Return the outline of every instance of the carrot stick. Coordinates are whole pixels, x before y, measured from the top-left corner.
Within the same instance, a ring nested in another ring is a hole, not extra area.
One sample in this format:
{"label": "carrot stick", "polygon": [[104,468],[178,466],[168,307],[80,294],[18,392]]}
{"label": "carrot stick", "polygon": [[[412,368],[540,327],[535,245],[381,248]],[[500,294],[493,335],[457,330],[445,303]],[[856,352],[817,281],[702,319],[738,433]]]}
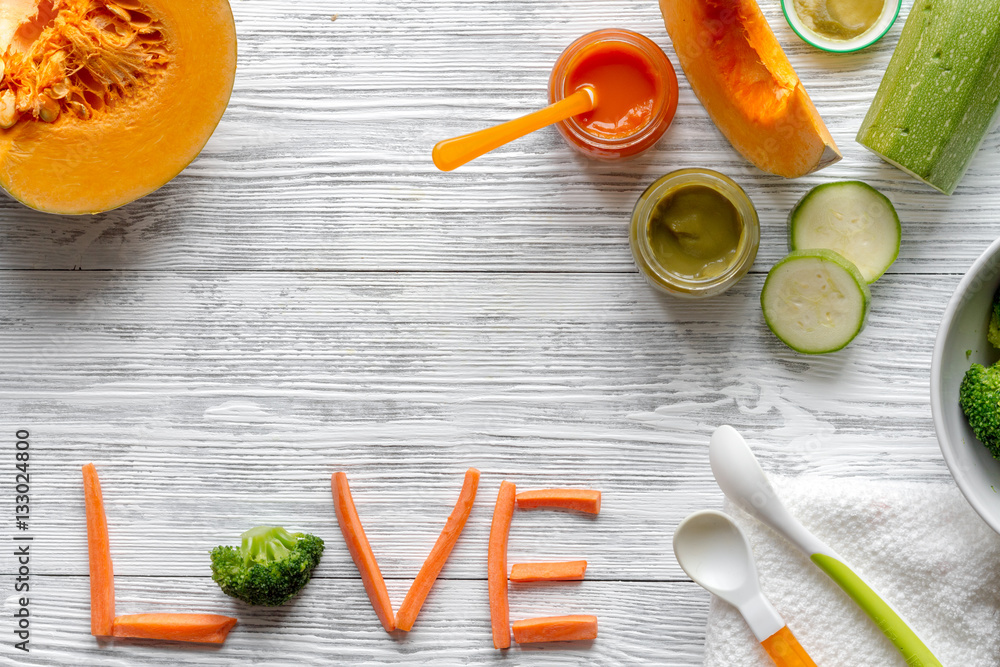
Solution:
{"label": "carrot stick", "polygon": [[479,469],[471,468],[466,473],[464,483],[457,502],[436,542],[412,584],[395,618],[395,628],[406,631],[410,631],[422,606],[432,587],[444,566],[466,523],[475,501],[480,475]]}
{"label": "carrot stick", "polygon": [[223,644],[230,630],[238,623],[236,618],[213,614],[196,614],[153,613],[120,616],[113,619],[113,635],[117,637],[138,638],[218,644]]}
{"label": "carrot stick", "polygon": [[513,632],[514,640],[520,644],[545,642],[591,640],[596,638],[598,633],[598,625],[596,616],[588,615],[569,615],[563,616],[544,617],[515,621],[513,625]]}
{"label": "carrot stick", "polygon": [[386,632],[391,632],[395,629],[394,616],[386,586],[375,557],[366,536],[350,492],[347,476],[342,472],[337,472],[332,476],[331,483],[337,519],[342,533],[353,560],[359,570],[365,590],[380,621]]}
{"label": "carrot stick", "polygon": [[86,511],[91,597],[91,631],[94,636],[112,636],[115,611],[115,599],[113,573],[106,516],[100,484],[96,469],[92,463],[82,467]]}
{"label": "carrot stick", "polygon": [[503,480],[500,486],[492,520],[488,549],[488,584],[493,641],[496,650],[510,648],[510,629],[507,572],[507,542],[515,504],[516,486],[512,483]]}
{"label": "carrot stick", "polygon": [[569,509],[592,514],[599,514],[601,505],[601,492],[596,490],[578,489],[545,489],[528,491],[517,494],[516,500],[518,509],[531,509],[544,507]]}
{"label": "carrot stick", "polygon": [[562,581],[583,580],[587,566],[587,561],[581,560],[580,561],[523,563],[514,564],[511,569],[510,581],[517,582]]}

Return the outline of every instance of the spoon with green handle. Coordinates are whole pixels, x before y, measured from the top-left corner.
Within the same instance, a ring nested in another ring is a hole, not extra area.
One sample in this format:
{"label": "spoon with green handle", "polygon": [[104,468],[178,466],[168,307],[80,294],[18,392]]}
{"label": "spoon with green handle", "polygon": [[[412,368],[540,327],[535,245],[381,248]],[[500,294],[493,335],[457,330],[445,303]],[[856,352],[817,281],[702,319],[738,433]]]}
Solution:
{"label": "spoon with green handle", "polygon": [[747,512],[779,533],[808,556],[812,562],[841,587],[876,624],[912,667],[942,666],[940,662],[906,623],[879,595],[845,564],[839,555],[805,528],[787,509],[777,497],[765,474],[743,437],[732,426],[721,426],[712,435],[709,450],[710,463],[716,481],[727,497]]}

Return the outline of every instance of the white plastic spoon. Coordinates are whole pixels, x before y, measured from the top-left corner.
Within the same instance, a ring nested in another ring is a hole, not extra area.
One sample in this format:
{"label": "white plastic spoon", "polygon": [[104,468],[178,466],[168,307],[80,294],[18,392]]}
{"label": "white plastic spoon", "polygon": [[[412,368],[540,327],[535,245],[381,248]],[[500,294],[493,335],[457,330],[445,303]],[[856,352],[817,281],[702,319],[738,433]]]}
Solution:
{"label": "white plastic spoon", "polygon": [[728,515],[714,511],[703,511],[692,514],[679,525],[673,537],[673,549],[678,562],[689,577],[704,588],[737,608],[758,640],[779,667],[816,667],[814,663],[795,638],[781,617],[763,594],[759,586],[758,575],[749,544],[744,534]]}
{"label": "white plastic spoon", "polygon": [[802,551],[826,574],[845,591],[872,620],[901,653],[911,667],[940,667],[941,663],[892,607],[846,565],[840,556],[803,526],[778,499],[764,472],[743,437],[732,426],[721,426],[712,435],[709,450],[710,464],[717,483],[729,499],[783,536]]}

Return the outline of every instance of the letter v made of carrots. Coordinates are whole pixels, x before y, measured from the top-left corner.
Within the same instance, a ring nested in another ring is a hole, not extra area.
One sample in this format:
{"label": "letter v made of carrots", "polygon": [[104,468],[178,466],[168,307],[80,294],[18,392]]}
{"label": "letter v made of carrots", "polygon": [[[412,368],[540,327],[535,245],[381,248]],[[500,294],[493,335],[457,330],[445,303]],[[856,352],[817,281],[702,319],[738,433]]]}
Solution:
{"label": "letter v made of carrots", "polygon": [[444,566],[466,523],[475,501],[480,475],[479,470],[472,468],[466,472],[464,483],[457,502],[442,531],[409,590],[398,612],[394,615],[384,580],[373,552],[366,536],[351,495],[346,473],[338,472],[332,475],[331,484],[337,520],[351,556],[360,574],[365,589],[378,618],[387,633],[397,629],[407,631],[411,629],[426,598]]}

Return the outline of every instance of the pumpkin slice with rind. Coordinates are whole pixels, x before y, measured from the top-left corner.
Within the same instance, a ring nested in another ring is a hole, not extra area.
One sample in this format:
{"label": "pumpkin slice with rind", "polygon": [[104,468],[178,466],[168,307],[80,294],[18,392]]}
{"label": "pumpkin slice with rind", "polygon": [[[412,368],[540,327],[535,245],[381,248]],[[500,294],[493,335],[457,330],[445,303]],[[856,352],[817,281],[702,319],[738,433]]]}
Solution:
{"label": "pumpkin slice with rind", "polygon": [[835,163],[842,157],[831,135],[754,0],[660,0],[660,9],[682,67],[695,93],[715,123],[737,151],[763,171],[789,178],[799,177]]}
{"label": "pumpkin slice with rind", "polygon": [[226,0],[0,0],[0,184],[9,194],[31,208],[61,214],[97,213],[114,209],[153,192],[179,174],[202,151],[228,105],[236,70],[236,35],[232,11]]}

